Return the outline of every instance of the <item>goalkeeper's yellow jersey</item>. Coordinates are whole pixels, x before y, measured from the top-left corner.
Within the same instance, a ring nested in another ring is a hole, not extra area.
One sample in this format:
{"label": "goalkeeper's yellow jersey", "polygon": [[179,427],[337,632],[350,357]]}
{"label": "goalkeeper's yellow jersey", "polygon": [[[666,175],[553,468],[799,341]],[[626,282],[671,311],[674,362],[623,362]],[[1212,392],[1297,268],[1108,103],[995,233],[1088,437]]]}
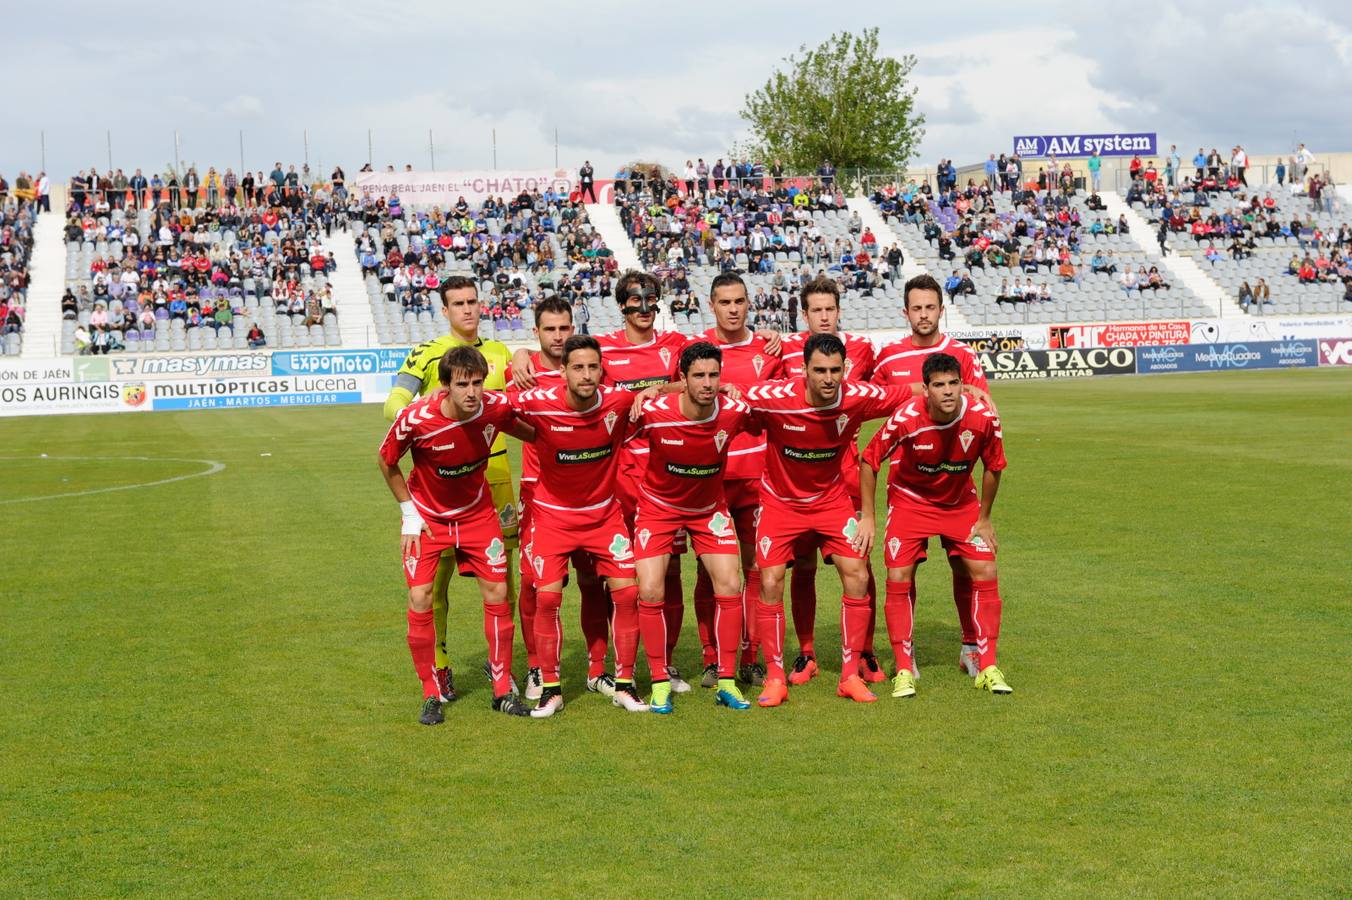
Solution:
{"label": "goalkeeper's yellow jersey", "polygon": [[[488,364],[488,374],[485,380],[485,389],[506,390],[506,379],[511,363],[511,352],[501,342],[479,338],[472,342],[463,340],[452,333],[413,347],[395,377],[394,383],[384,408],[386,420],[393,421],[397,414],[417,396],[425,394],[439,386],[438,364],[448,349],[468,344],[474,346],[483,354]],[[492,485],[511,484],[504,434],[500,433],[494,439],[486,474],[487,481]]]}

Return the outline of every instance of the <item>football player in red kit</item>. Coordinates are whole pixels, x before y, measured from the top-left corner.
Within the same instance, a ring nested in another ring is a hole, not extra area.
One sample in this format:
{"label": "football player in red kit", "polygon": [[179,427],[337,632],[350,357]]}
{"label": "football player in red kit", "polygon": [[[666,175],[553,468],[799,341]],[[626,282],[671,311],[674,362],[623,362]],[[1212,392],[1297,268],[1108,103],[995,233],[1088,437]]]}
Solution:
{"label": "football player in red kit", "polygon": [[735,674],[742,631],[742,581],[738,542],[725,498],[723,473],[733,439],[753,424],[749,407],[740,401],[719,396],[721,352],[711,344],[699,341],[684,349],[678,362],[685,389],[643,402],[634,437],[647,440],[648,462],[639,493],[634,535],[639,591],[640,630],[653,679],[652,712],[671,713],[673,685],[661,673],[669,671],[667,623],[663,615],[664,575],[678,533],[688,534],[699,560],[711,580],[715,596],[714,630],[718,653],[718,705],[744,711],[750,706],[736,686]]}
{"label": "football player in red kit", "polygon": [[[511,715],[526,716],[527,710],[511,690],[511,659],[514,630],[506,583],[508,559],[496,508],[484,475],[494,437],[505,432],[525,441],[533,441],[534,429],[517,418],[504,394],[483,391],[489,364],[474,346],[461,345],[446,352],[437,366],[441,389],[401,409],[379,449],[379,468],[402,511],[401,550],[409,593],[407,642],[425,697],[419,721],[429,726],[444,722],[441,695],[435,671],[433,612],[433,583],[441,554],[450,549],[475,574],[482,598],[495,710]],[[402,456],[412,452],[413,468],[406,480],[399,466]]]}
{"label": "football player in red kit", "polygon": [[[946,552],[964,566],[972,583],[972,611],[977,659],[976,687],[999,695],[1013,692],[996,662],[1002,607],[995,559],[997,544],[991,513],[1005,465],[1000,421],[993,409],[981,399],[963,394],[961,362],[951,354],[931,354],[922,367],[925,395],[903,404],[874,436],[865,450],[861,474],[864,508],[860,523],[861,540],[871,541],[875,531],[874,492],[877,471],[885,460],[892,460],[888,481],[888,512],[884,540],[887,575],[885,615],[897,666],[892,696],[914,696],[911,587],[917,565],[930,538],[938,535]],[[978,459],[984,468],[979,499],[970,475]]]}
{"label": "football player in red kit", "polygon": [[888,416],[912,394],[909,386],[884,387],[867,383],[843,381],[846,352],[843,342],[835,334],[814,334],[804,346],[805,378],[757,385],[748,389],[743,398],[758,416],[767,439],[756,548],[761,584],[757,629],[766,655],[767,673],[758,702],[763,707],[778,706],[789,698],[783,659],[784,621],[783,600],[784,574],[800,540],[809,536],[819,541],[823,553],[831,556],[842,581],[842,672],[837,694],[863,703],[876,700],[859,675],[858,654],[863,647],[869,619],[867,554],[855,545],[859,514],[845,486],[840,457],[854,441],[862,421]]}
{"label": "football player in red kit", "polygon": [[631,538],[615,494],[619,447],[629,430],[629,415],[637,396],[632,391],[602,386],[601,350],[594,337],[574,334],[565,341],[562,356],[564,383],[508,395],[514,409],[536,428],[536,450],[541,474],[533,489],[531,529],[522,550],[529,557],[536,586],[535,639],[542,677],[542,696],[531,716],[548,717],[563,708],[560,674],[562,632],[559,611],[568,560],[577,550],[590,554],[599,575],[607,579],[614,608],[612,623],[616,656],[614,704],[630,711],[647,711],[633,685],[633,670],[638,647],[638,603]]}
{"label": "football player in red kit", "polygon": [[[872,376],[875,360],[874,346],[867,338],[839,331],[840,289],[835,279],[819,275],[805,283],[800,291],[800,303],[808,330],[787,336],[782,341],[785,377],[802,377],[805,370],[802,348],[811,335],[819,333],[836,334],[846,347],[845,381],[868,381]],[[816,588],[818,542],[813,538],[805,538],[796,549],[790,575],[790,592],[793,623],[800,650],[787,676],[791,685],[805,684],[818,673],[814,647],[814,637],[817,599]],[[859,674],[868,683],[886,679],[874,653],[874,624],[876,620],[876,586],[870,565],[868,593],[872,613],[860,657]],[[847,491],[859,510],[858,444],[852,443],[840,458]]]}
{"label": "football player in red kit", "polygon": [[[943,313],[943,296],[939,284],[927,274],[908,279],[904,289],[905,312],[912,332],[910,337],[886,346],[879,355],[872,380],[881,384],[910,384],[918,393],[922,388],[922,368],[925,360],[935,353],[947,353],[959,361],[963,383],[988,392],[987,378],[976,354],[967,344],[942,334],[939,329]],[[959,557],[949,556],[952,569],[954,603],[957,610],[962,636],[959,665],[968,675],[978,675],[975,626],[972,616],[971,581]],[[919,560],[926,559],[924,551]]]}

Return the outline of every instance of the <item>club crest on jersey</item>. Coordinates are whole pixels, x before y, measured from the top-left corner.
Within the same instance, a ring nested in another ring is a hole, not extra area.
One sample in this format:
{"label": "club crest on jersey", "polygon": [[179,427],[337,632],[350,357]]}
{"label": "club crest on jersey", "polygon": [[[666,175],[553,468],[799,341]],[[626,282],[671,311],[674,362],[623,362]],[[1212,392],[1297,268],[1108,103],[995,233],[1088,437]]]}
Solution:
{"label": "club crest on jersey", "polygon": [[645,528],[637,532],[635,536],[641,548],[646,549],[646,548],[651,537],[651,533],[649,529]]}
{"label": "club crest on jersey", "polygon": [[721,452],[728,440],[728,434],[726,430],[720,429],[714,436],[713,440],[717,451]]}
{"label": "club crest on jersey", "polygon": [[613,433],[613,429],[618,419],[618,414],[611,410],[604,418],[603,422],[608,433]]}
{"label": "club crest on jersey", "polygon": [[506,561],[505,550],[505,545],[501,539],[495,537],[490,542],[485,551],[488,564],[495,567],[505,565]]}
{"label": "club crest on jersey", "polygon": [[531,563],[537,579],[543,578],[544,562],[543,557],[537,556],[532,558]]}
{"label": "club crest on jersey", "polygon": [[964,430],[959,435],[959,441],[964,452],[968,450],[974,439],[974,434],[969,430]]}
{"label": "club crest on jersey", "polygon": [[890,556],[895,557],[898,555],[901,544],[900,538],[893,537],[887,541],[887,546]]}
{"label": "club crest on jersey", "polygon": [[485,427],[483,432],[485,443],[491,447],[492,444],[497,432],[495,426],[490,424]]}
{"label": "club crest on jersey", "polygon": [[627,560],[632,557],[632,553],[630,539],[621,534],[615,534],[608,549],[614,560],[619,561]]}
{"label": "club crest on jersey", "polygon": [[671,351],[666,348],[661,348],[659,351],[659,356],[664,367],[670,367]]}
{"label": "club crest on jersey", "polygon": [[843,414],[836,419],[838,435],[842,434],[850,424],[850,418],[848,414]]}
{"label": "club crest on jersey", "polygon": [[752,365],[757,377],[760,377],[762,371],[765,365],[765,358],[758,354],[752,358]]}
{"label": "club crest on jersey", "polygon": [[843,375],[844,379],[849,379],[853,364],[852,360],[847,358],[844,364]]}
{"label": "club crest on jersey", "polygon": [[771,537],[765,536],[759,540],[759,546],[762,556],[767,556],[772,545]]}
{"label": "club crest on jersey", "polygon": [[716,511],[709,521],[708,526],[711,533],[717,537],[726,537],[731,535],[731,531],[729,527],[731,523],[727,516],[723,515],[722,511]]}
{"label": "club crest on jersey", "polygon": [[418,558],[415,556],[406,556],[403,561],[404,567],[408,573],[409,577],[414,577],[418,563]]}

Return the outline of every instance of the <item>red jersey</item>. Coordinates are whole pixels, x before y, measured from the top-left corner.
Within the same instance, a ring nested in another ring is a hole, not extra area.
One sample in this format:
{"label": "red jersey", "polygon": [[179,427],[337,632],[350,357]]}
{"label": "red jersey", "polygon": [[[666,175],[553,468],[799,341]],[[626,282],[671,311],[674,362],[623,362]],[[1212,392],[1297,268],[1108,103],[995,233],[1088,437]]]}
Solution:
{"label": "red jersey", "polygon": [[[839,331],[837,335],[845,345],[846,353],[844,372],[844,380],[867,381],[872,377],[875,365],[876,353],[871,341],[864,337]],[[781,340],[783,378],[799,378],[805,373],[804,347],[812,332],[804,331],[785,336]]]}
{"label": "red jersey", "polygon": [[984,391],[989,390],[986,376],[976,353],[967,344],[944,335],[938,343],[931,347],[915,348],[910,337],[886,346],[879,354],[872,380],[880,384],[915,384],[923,382],[922,369],[925,360],[934,353],[946,353],[956,357],[961,367],[961,383],[977,387]]}
{"label": "red jersey", "polygon": [[629,428],[629,412],[636,395],[630,391],[604,386],[598,387],[594,405],[586,411],[575,411],[568,406],[566,385],[558,384],[506,395],[512,407],[536,429],[536,452],[540,471],[532,503],[554,509],[573,511],[604,508],[614,496],[617,451]]}
{"label": "red jersey", "polygon": [[621,329],[615,332],[596,337],[601,348],[604,384],[635,391],[670,382],[678,369],[680,355],[687,343],[686,337],[680,333],[655,331],[653,339],[643,344],[631,344],[625,331]]}
{"label": "red jersey", "polygon": [[911,396],[910,387],[903,385],[888,387],[859,382],[842,382],[837,400],[829,406],[818,408],[808,406],[803,380],[786,380],[751,387],[743,397],[762,423],[769,448],[761,484],[763,490],[783,501],[796,504],[822,504],[846,498],[848,493],[841,471],[841,457],[854,442],[862,421],[887,416]]}
{"label": "red jersey", "polygon": [[896,492],[911,500],[944,507],[957,507],[978,501],[971,474],[978,457],[988,471],[1000,471],[1006,468],[1000,421],[986,404],[964,395],[958,417],[946,424],[936,424],[930,416],[925,397],[917,397],[900,407],[873,437],[864,452],[864,462],[876,471],[884,460],[892,459],[888,482],[889,503]]}
{"label": "red jersey", "polygon": [[[722,352],[721,382],[748,387],[783,377],[781,358],[767,353],[765,341],[753,332],[746,340],[733,343],[724,343],[718,338],[716,329],[711,329],[689,340],[687,344],[702,341],[711,343]],[[730,480],[759,478],[763,474],[766,442],[762,435],[745,431],[733,439],[724,478]]]}
{"label": "red jersey", "polygon": [[[535,351],[530,354],[531,362],[534,368],[537,386],[551,386],[561,383],[563,374],[561,369],[547,369],[540,351]],[[522,443],[521,468],[521,474],[520,481],[524,483],[537,481],[539,476],[539,465],[534,443]]]}
{"label": "red jersey", "polygon": [[712,416],[698,421],[688,419],[681,409],[680,395],[672,393],[645,402],[634,437],[646,439],[649,446],[648,466],[639,490],[643,496],[665,507],[684,513],[705,513],[724,503],[724,472],[732,442],[736,436],[749,428],[759,430],[746,403],[725,397],[717,398]]}
{"label": "red jersey", "polygon": [[493,439],[512,422],[515,414],[505,394],[486,390],[480,409],[468,419],[459,420],[445,416],[441,411],[442,392],[436,392],[414,402],[399,412],[379,449],[380,456],[388,465],[395,466],[406,452],[412,450],[413,466],[407,484],[413,501],[424,518],[447,523],[472,509],[487,496],[485,472]]}

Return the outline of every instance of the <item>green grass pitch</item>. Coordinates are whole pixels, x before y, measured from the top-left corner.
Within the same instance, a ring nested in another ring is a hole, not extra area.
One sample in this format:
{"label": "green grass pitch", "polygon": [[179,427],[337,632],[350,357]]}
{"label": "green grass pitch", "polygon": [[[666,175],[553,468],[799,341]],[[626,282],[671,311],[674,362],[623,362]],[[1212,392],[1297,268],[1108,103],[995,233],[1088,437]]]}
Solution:
{"label": "green grass pitch", "polygon": [[[826,672],[781,709],[728,713],[697,687],[670,717],[628,715],[585,692],[575,593],[565,596],[567,711],[551,721],[510,720],[490,714],[478,602],[463,579],[452,603],[453,651],[464,696],[439,729],[416,724],[420,696],[404,642],[404,593],[397,555],[398,516],[373,463],[384,428],[378,406],[3,420],[0,575],[0,894],[597,896],[1062,895],[1333,895],[1350,890],[1348,788],[1352,764],[1352,687],[1342,655],[1352,643],[1348,550],[1352,543],[1352,369],[995,384],[1011,463],[997,509],[1005,612],[1001,662],[1017,692],[1006,699],[977,693],[955,667],[958,638],[945,567],[936,557],[920,576],[917,642],[922,675],[917,699],[858,706],[835,698],[839,594],[834,575],[821,575],[818,649]],[[205,467],[166,459],[222,461],[222,472],[152,486],[51,499],[27,499],[170,479]],[[698,672],[692,606],[676,662]]]}

